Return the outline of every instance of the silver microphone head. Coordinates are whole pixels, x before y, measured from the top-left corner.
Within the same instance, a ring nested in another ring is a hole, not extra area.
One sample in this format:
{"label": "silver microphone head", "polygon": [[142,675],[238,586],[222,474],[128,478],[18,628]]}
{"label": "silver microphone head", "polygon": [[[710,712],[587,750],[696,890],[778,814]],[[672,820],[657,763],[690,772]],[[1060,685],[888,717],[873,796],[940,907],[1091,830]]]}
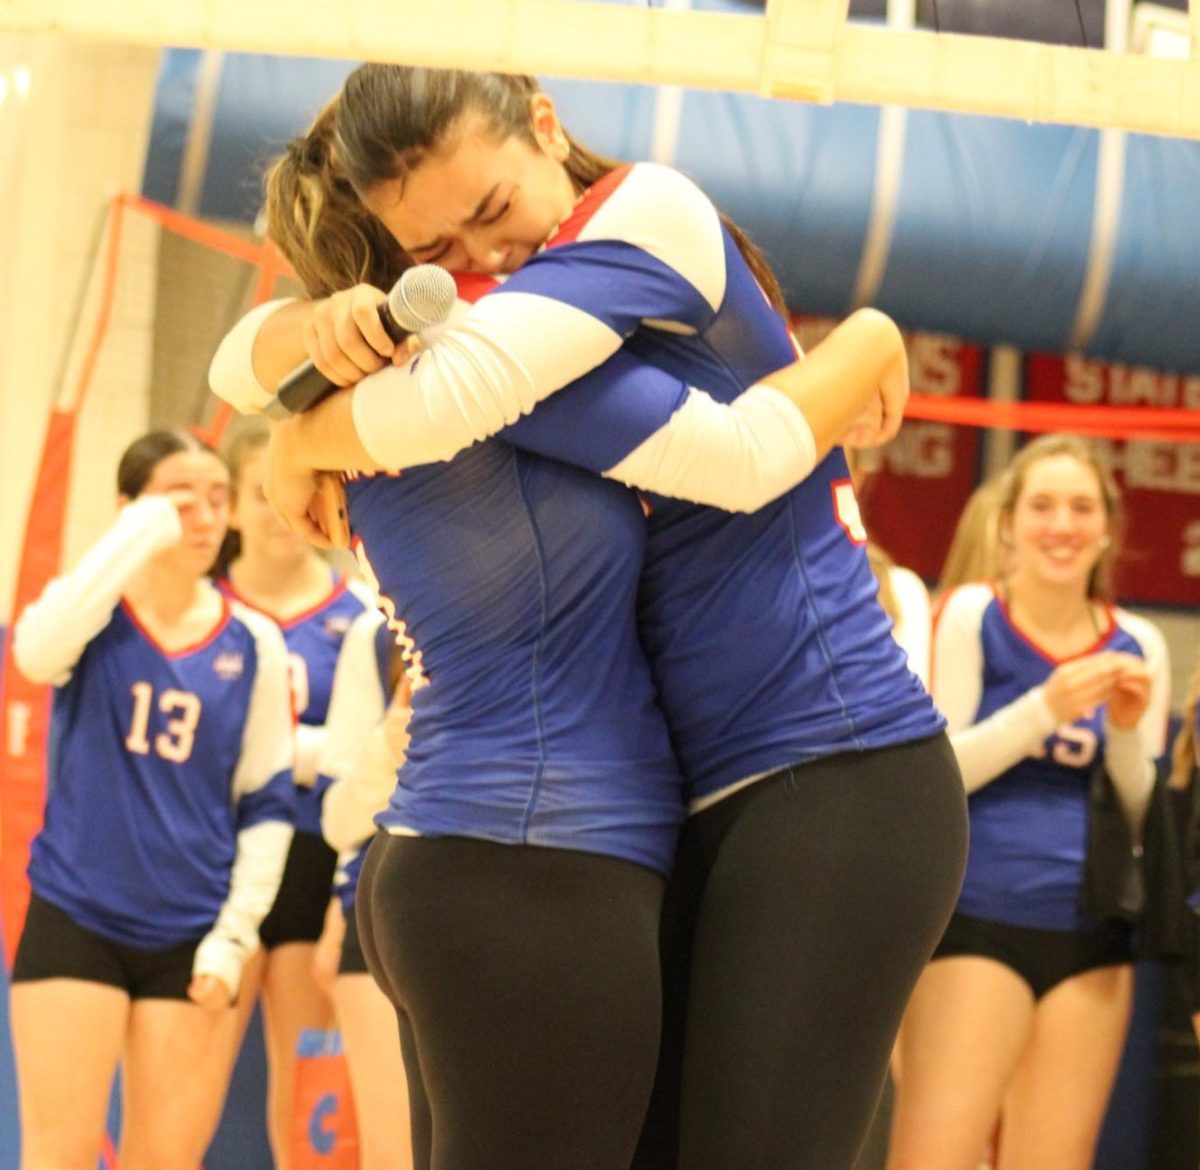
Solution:
{"label": "silver microphone head", "polygon": [[432,264],[419,264],[406,270],[392,288],[387,297],[388,310],[395,322],[410,333],[416,333],[429,326],[440,323],[448,317],[457,297],[456,283],[449,272]]}

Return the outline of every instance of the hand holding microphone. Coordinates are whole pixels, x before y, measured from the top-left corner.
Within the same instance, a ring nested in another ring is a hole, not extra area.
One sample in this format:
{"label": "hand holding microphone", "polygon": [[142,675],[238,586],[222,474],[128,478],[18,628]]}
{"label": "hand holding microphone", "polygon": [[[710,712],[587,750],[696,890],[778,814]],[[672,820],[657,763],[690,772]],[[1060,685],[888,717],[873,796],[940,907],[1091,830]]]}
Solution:
{"label": "hand holding microphone", "polygon": [[[395,345],[422,330],[441,323],[449,316],[457,296],[455,281],[447,271],[432,265],[416,265],[405,272],[384,299],[372,307],[365,305],[360,297],[341,302],[339,308],[341,318],[327,323],[342,354],[341,361],[327,360],[326,364],[343,375],[346,383],[334,382],[310,360],[300,366],[279,385],[277,392],[263,410],[269,418],[279,419],[303,412],[342,386],[358,380],[364,373],[363,362],[378,364],[377,349],[383,342],[375,326]],[[359,286],[350,293],[357,293],[366,286]]]}
{"label": "hand holding microphone", "polygon": [[[357,317],[354,296],[343,296],[340,306],[342,327],[348,326],[360,347],[368,347],[367,333],[381,328],[391,344],[400,345],[426,328],[442,323],[449,315],[458,297],[455,282],[448,272],[433,265],[419,265],[406,270],[383,301],[364,302],[359,297]],[[299,511],[299,505],[286,506],[286,495],[308,493],[306,535],[315,543],[345,549],[350,541],[348,513],[340,474],[326,472],[317,474],[305,488],[302,475],[289,484],[275,483],[277,496],[271,503],[287,512]],[[285,379],[263,411],[270,418],[283,421],[311,408],[343,386],[326,376],[310,359]],[[363,360],[373,365],[379,361],[375,349],[370,349]],[[365,372],[356,364],[350,382],[357,381]],[[282,434],[273,434],[273,443],[283,442]],[[373,344],[379,347],[381,340],[376,334]],[[349,292],[367,291],[363,285]]]}

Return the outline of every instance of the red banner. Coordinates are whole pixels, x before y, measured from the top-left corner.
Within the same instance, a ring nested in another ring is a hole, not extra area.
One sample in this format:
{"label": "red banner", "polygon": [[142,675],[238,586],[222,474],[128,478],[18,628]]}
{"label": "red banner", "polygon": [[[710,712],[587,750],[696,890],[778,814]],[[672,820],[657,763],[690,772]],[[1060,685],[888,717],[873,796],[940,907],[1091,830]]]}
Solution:
{"label": "red banner", "polygon": [[[1117,586],[1120,597],[1135,602],[1195,605],[1200,601],[1200,442],[1176,442],[1140,437],[1127,439],[1099,438],[1091,440],[1108,456],[1124,497],[1126,520],[1122,554],[1117,563]],[[1200,412],[1200,378],[1080,358],[1038,354],[1027,356],[1025,368],[1026,399],[1033,402],[1112,407],[1139,411],[1150,418],[1184,410]]]}

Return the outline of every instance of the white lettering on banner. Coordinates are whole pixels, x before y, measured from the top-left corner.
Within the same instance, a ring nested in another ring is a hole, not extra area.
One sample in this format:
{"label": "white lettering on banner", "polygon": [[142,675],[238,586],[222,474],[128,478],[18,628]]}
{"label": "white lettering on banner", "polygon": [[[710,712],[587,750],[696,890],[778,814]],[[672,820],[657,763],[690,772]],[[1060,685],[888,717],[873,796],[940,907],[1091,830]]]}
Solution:
{"label": "white lettering on banner", "polygon": [[1064,394],[1068,401],[1079,404],[1094,404],[1102,401],[1104,390],[1104,363],[1092,362],[1076,357],[1066,357],[1064,364],[1065,383]]}
{"label": "white lettering on banner", "polygon": [[884,448],[883,457],[888,469],[895,474],[924,479],[942,479],[951,475],[954,468],[954,434],[951,425],[932,422],[906,422],[895,439]]}
{"label": "white lettering on banner", "polygon": [[961,352],[962,344],[951,338],[934,334],[914,334],[909,336],[907,345],[910,369],[911,386],[914,392],[950,397],[957,395],[962,387]]}
{"label": "white lettering on banner", "polygon": [[14,758],[23,756],[27,750],[32,709],[27,702],[15,700],[7,704],[6,734],[6,742],[7,753]]}
{"label": "white lettering on banner", "polygon": [[1200,495],[1200,445],[1194,444],[1128,440],[1119,448],[1110,440],[1093,440],[1112,470],[1121,476],[1125,489],[1196,495]]}
{"label": "white lettering on banner", "polygon": [[1145,406],[1194,409],[1200,408],[1200,376],[1186,376],[1164,373],[1145,367],[1132,367],[1118,363],[1110,364],[1068,356],[1064,361],[1064,395],[1068,401],[1079,404],[1097,404],[1106,400],[1113,406]]}
{"label": "white lettering on banner", "polygon": [[1186,577],[1200,577],[1200,520],[1188,522],[1183,531],[1183,539],[1180,560],[1181,574]]}
{"label": "white lettering on banner", "polygon": [[[947,335],[924,333],[905,334],[910,371],[911,388],[914,392],[941,396],[952,397],[960,393],[963,381],[961,359],[963,343]],[[839,324],[834,318],[797,318],[793,323],[793,332],[802,349],[807,352],[821,342]]]}

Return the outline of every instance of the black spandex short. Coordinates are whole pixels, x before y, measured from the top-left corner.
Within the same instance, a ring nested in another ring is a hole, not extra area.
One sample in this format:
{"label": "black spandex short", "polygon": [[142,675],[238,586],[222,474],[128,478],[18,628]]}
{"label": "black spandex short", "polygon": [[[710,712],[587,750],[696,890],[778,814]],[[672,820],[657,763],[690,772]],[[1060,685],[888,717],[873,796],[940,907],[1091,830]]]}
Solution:
{"label": "black spandex short", "polygon": [[267,951],[289,943],[315,943],[321,935],[336,867],[336,852],[319,836],[298,830],[293,836],[279,890],[272,908],[261,925],[258,936]]}
{"label": "black spandex short", "polygon": [[1016,926],[955,914],[934,953],[932,961],[953,956],[976,956],[994,959],[1012,970],[1026,982],[1038,1001],[1062,981],[1094,969],[1132,963],[1132,932],[1128,926],[1118,923],[1105,923],[1093,929],[1072,931],[1057,931]]}
{"label": "black spandex short", "polygon": [[338,969],[338,975],[347,975],[370,974],[361,944],[357,921],[357,903],[353,903],[345,917],[345,929]]}
{"label": "black spandex short", "polygon": [[112,941],[79,925],[61,909],[33,893],[17,951],[12,976],[13,983],[65,978],[112,986],[124,991],[133,999],[165,999],[186,1000],[198,939],[155,950],[136,949]]}

